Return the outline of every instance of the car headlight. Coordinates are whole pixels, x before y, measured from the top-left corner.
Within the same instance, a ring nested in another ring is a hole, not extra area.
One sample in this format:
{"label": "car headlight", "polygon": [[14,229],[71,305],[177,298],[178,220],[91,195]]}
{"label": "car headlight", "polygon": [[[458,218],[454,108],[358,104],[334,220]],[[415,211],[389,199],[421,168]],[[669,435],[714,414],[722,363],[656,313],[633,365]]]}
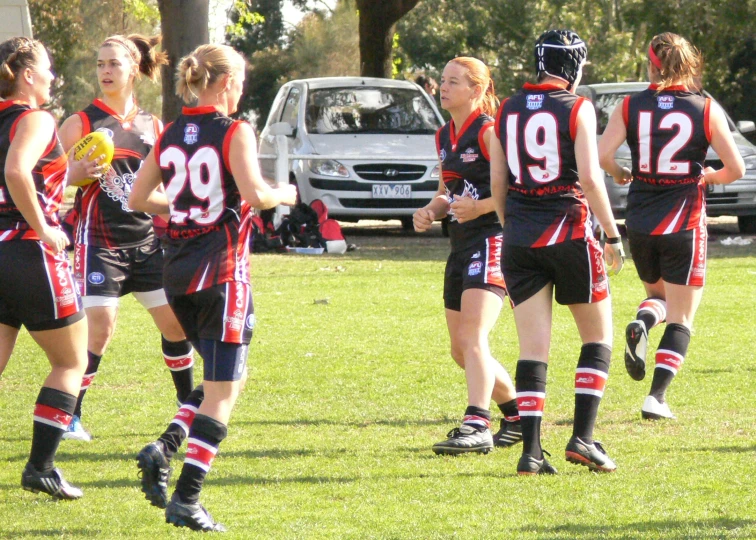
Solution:
{"label": "car headlight", "polygon": [[432,170],[430,176],[430,177],[435,179],[439,178],[440,172],[440,166],[437,164]]}
{"label": "car headlight", "polygon": [[744,157],[745,166],[746,170],[755,170],[756,168],[756,154],[752,155],[751,155]]}
{"label": "car headlight", "polygon": [[343,164],[335,160],[310,160],[310,170],[314,173],[324,176],[339,177],[345,178],[350,176],[348,170]]}

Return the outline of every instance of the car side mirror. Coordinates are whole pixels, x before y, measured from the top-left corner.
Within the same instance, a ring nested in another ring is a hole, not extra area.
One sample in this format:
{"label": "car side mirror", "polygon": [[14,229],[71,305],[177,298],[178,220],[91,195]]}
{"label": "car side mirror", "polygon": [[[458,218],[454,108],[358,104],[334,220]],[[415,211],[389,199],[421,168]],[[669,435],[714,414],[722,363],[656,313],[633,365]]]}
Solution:
{"label": "car side mirror", "polygon": [[289,123],[285,122],[278,122],[271,125],[268,130],[269,134],[274,136],[279,135],[283,135],[288,137],[292,137],[296,135],[296,128],[293,128]]}
{"label": "car side mirror", "polygon": [[752,121],[738,121],[736,125],[737,129],[742,133],[748,133],[756,131],[756,124]]}

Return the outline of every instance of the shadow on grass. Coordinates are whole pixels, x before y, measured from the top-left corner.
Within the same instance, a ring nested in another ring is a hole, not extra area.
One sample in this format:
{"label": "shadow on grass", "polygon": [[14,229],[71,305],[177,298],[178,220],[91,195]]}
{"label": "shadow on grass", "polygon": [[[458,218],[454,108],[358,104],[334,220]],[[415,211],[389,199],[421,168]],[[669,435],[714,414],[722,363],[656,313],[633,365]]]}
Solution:
{"label": "shadow on grass", "polygon": [[756,526],[756,521],[748,519],[738,519],[723,518],[717,519],[694,521],[673,521],[669,520],[657,521],[644,521],[620,525],[601,526],[601,525],[592,526],[585,523],[580,523],[543,527],[524,526],[522,531],[536,535],[541,535],[553,540],[593,539],[619,533],[628,538],[632,538],[651,535],[660,538],[676,539],[691,538],[691,533],[698,532],[691,529],[698,529],[708,537],[727,530],[750,528]]}
{"label": "shadow on grass", "polygon": [[302,419],[280,420],[252,420],[232,421],[232,425],[244,425],[251,426],[255,425],[266,426],[300,426],[304,427],[311,426],[332,426],[355,427],[361,428],[375,426],[409,427],[412,426],[429,426],[436,425],[451,424],[459,420],[454,418],[449,417],[447,418],[412,420],[377,420],[355,421],[340,421],[325,419]]}
{"label": "shadow on grass", "polygon": [[[60,463],[86,461],[97,462],[112,461],[135,460],[137,454],[141,448],[136,448],[133,453],[123,452],[100,452],[81,452],[76,449],[72,448],[58,451],[55,456],[55,462]],[[10,456],[6,458],[8,462],[26,462],[29,458],[29,453]]]}
{"label": "shadow on grass", "polygon": [[756,453],[756,444],[752,444],[744,446],[733,446],[735,445],[727,446],[701,447],[685,447],[674,450],[676,451],[689,453],[706,452],[729,453]]}
{"label": "shadow on grass", "polygon": [[3,531],[3,538],[25,538],[41,536],[42,537],[61,537],[62,535],[71,536],[99,536],[101,531],[98,529],[85,529],[81,528],[73,529],[65,528],[67,529],[56,529],[52,530],[44,529],[33,529],[16,532],[12,531]]}

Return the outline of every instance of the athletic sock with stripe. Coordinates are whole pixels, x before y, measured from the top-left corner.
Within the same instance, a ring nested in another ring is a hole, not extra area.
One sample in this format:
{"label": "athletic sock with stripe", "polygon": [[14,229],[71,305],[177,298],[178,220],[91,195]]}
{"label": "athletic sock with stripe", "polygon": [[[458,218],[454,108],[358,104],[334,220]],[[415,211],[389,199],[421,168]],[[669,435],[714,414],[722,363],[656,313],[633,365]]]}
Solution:
{"label": "athletic sock with stripe", "polygon": [[54,467],[54,458],[61,439],[71,421],[77,400],[76,396],[52,388],[42,387],[37,399],[34,412],[32,444],[29,461],[38,472],[50,472]]}
{"label": "athletic sock with stripe", "polygon": [[608,376],[612,350],[610,346],[602,343],[587,343],[582,346],[575,377],[575,405],[573,429],[573,437],[578,437],[588,444],[593,443],[593,432],[599,406],[601,401]]}
{"label": "athletic sock with stripe", "polygon": [[655,326],[665,321],[667,313],[665,300],[657,298],[647,298],[639,305],[636,316],[636,320],[641,320],[644,324],[647,331],[649,331]]}
{"label": "athletic sock with stripe", "polygon": [[671,382],[682,366],[690,341],[690,330],[682,324],[673,323],[667,324],[655,356],[656,363],[650,393],[654,397],[662,404],[665,400],[665,393]]}
{"label": "athletic sock with stripe", "polygon": [[81,388],[75,406],[74,415],[80,417],[82,416],[82,404],[85,394],[92,383],[97,373],[103,355],[97,355],[87,350],[88,364],[85,373],[82,379]]}
{"label": "athletic sock with stripe", "polygon": [[189,434],[187,450],[181,473],[176,485],[176,492],[183,503],[194,504],[198,502],[204,480],[217,453],[219,445],[227,435],[227,427],[220,422],[206,415],[196,414]]}
{"label": "athletic sock with stripe", "polygon": [[188,395],[165,431],[158,439],[158,443],[162,443],[164,454],[169,461],[178,450],[185,439],[189,434],[199,408],[204,398],[204,390],[201,384]]}
{"label": "athletic sock with stripe", "polygon": [[540,435],[541,422],[544,408],[547,370],[548,365],[544,362],[520,359],[517,364],[516,373],[516,383],[517,407],[519,411],[523,441],[523,454],[527,454],[541,460],[543,456],[540,441]]}
{"label": "athletic sock with stripe", "polygon": [[168,341],[164,336],[161,336],[162,344],[162,351],[165,363],[169,369],[175,386],[179,402],[184,403],[194,387],[193,382],[193,369],[194,363],[193,352],[193,348],[189,341],[185,339],[181,341],[175,342]]}

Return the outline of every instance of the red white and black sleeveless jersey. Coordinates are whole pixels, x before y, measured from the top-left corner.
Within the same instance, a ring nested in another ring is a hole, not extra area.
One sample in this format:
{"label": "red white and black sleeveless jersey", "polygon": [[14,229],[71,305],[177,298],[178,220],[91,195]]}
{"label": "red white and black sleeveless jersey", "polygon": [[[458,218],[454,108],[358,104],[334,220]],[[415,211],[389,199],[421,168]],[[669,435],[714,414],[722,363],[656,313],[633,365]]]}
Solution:
{"label": "red white and black sleeveless jersey", "polygon": [[108,249],[137,247],[151,243],[154,235],[151,216],[147,213],[131,211],[128,207],[128,199],[134,179],[145,158],[152,148],[159,133],[159,123],[156,117],[140,109],[135,109],[124,119],[100,100],[96,100],[78,114],[82,123],[82,136],[94,131],[102,131],[111,136],[115,147],[114,157],[110,169],[100,180],[82,188],[81,197],[76,199],[79,218],[76,229],[76,243]]}
{"label": "red white and black sleeveless jersey", "polygon": [[507,159],[510,172],[505,214],[504,241],[511,245],[537,247],[542,247],[573,239],[583,239],[592,234],[586,224],[591,216],[579,182],[574,145],[577,129],[577,114],[584,98],[577,96],[558,86],[525,84],[522,90],[504,102],[499,109],[495,127]]}
{"label": "red white and black sleeveless jersey", "polygon": [[[476,200],[491,198],[489,156],[484,143],[483,136],[486,130],[493,125],[493,119],[479,110],[471,112],[457,135],[453,119],[437,131],[436,136],[437,151],[441,162],[441,172],[449,204],[454,201],[453,196],[468,197]],[[494,211],[467,222],[460,224],[452,214],[448,228],[452,252],[462,251],[489,237],[501,232],[501,226]]]}
{"label": "red white and black sleeveless jersey", "polygon": [[709,117],[710,99],[691,92],[682,86],[671,87],[659,92],[654,84],[648,89],[626,98],[623,103],[623,117],[626,127],[628,144],[631,150],[633,183],[629,187],[626,225],[637,232],[654,235],[667,234],[696,228],[705,214],[705,190],[701,181],[707,150],[710,142]]}
{"label": "red white and black sleeveless jersey", "polygon": [[[23,116],[30,113],[45,114],[49,113],[32,109],[27,103],[16,101],[0,102],[0,241],[21,240],[39,240],[39,237],[26,221],[12,199],[6,184],[5,169],[8,152],[19,122]],[[67,172],[67,157],[59,141],[57,131],[54,131],[53,135],[39,160],[33,168],[32,173],[38,202],[49,225],[58,227],[59,223],[58,211],[63,195]]]}
{"label": "red white and black sleeveless jersey", "polygon": [[184,108],[178,119],[167,127],[156,144],[155,155],[162,172],[162,180],[170,206],[171,214],[165,241],[164,289],[172,296],[189,294],[229,281],[249,282],[248,272],[249,238],[251,230],[251,207],[242,200],[229,166],[229,152],[231,137],[240,124],[211,107]]}

